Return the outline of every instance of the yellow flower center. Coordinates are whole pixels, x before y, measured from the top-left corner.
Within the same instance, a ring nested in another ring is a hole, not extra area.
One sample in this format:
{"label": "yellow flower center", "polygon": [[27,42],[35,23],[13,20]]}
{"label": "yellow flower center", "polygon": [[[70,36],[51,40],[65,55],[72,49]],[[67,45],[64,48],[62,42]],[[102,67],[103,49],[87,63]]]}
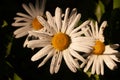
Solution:
{"label": "yellow flower center", "polygon": [[69,36],[65,34],[60,32],[60,33],[55,34],[52,39],[52,44],[54,48],[60,51],[64,50],[64,49],[68,48],[68,47],[70,43],[70,37]]}
{"label": "yellow flower center", "polygon": [[93,53],[97,55],[102,55],[105,50],[105,44],[102,42],[98,40],[97,39],[95,46],[94,45],[94,49]]}
{"label": "yellow flower center", "polygon": [[32,22],[32,25],[33,29],[38,30],[42,28],[43,28],[43,27],[37,19],[38,18],[34,18]]}

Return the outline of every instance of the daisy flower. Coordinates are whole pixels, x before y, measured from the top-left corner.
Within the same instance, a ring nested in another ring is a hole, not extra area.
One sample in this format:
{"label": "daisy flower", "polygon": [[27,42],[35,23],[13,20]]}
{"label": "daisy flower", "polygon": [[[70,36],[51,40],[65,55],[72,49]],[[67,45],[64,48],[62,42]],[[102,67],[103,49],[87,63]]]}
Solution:
{"label": "daisy flower", "polygon": [[[117,56],[119,55],[118,51],[116,50],[115,49],[120,45],[116,44],[110,45],[106,45],[104,44],[105,38],[104,40],[103,32],[105,28],[107,25],[107,21],[104,21],[101,25],[99,30],[98,28],[98,24],[99,23],[95,22],[95,25],[92,21],[89,26],[90,26],[90,28],[85,34],[86,36],[93,37],[95,39],[95,43],[96,43],[94,47],[94,49],[91,53],[87,58],[87,63],[86,63],[85,62],[81,64],[81,68],[84,67],[85,66],[84,70],[84,72],[87,72],[90,68],[91,66],[91,74],[95,74],[95,73],[99,75],[104,75],[104,63],[106,64],[108,68],[112,70],[116,68],[117,67],[117,63],[116,65],[115,60],[116,62],[120,62]],[[83,31],[85,28],[84,26]],[[86,64],[87,65],[86,66],[84,65]]]}
{"label": "daisy flower", "polygon": [[41,4],[38,0],[36,0],[36,2],[35,6],[31,3],[30,2],[28,6],[25,4],[22,5],[22,6],[24,9],[28,14],[23,13],[19,12],[17,13],[17,17],[14,18],[15,22],[11,24],[13,25],[11,26],[19,27],[15,32],[14,30],[14,34],[16,38],[19,38],[24,36],[28,34],[28,31],[34,30],[38,30],[42,28],[43,27],[38,21],[36,17],[39,16],[43,16],[44,11],[45,7],[45,4],[46,0],[42,0]]}
{"label": "daisy flower", "polygon": [[88,53],[92,50],[92,46],[94,45],[94,39],[90,37],[86,37],[80,36],[84,33],[85,29],[84,31],[80,31],[82,27],[86,26],[90,21],[86,21],[82,24],[79,26],[77,26],[78,23],[80,19],[81,15],[82,14],[77,14],[77,10],[75,9],[72,10],[71,13],[69,8],[66,9],[64,19],[60,16],[62,16],[62,11],[58,6],[55,11],[55,16],[52,16],[50,12],[47,11],[46,13],[47,21],[43,18],[40,16],[37,17],[38,21],[46,28],[46,32],[36,32],[32,31],[28,33],[36,37],[40,38],[41,39],[34,40],[30,40],[27,45],[28,48],[42,48],[37,53],[32,56],[31,60],[34,61],[38,60],[44,57],[43,61],[40,63],[38,67],[39,67],[43,66],[52,56],[52,58],[50,66],[50,72],[51,74],[56,73],[58,72],[62,61],[62,59],[63,57],[68,67],[72,72],[76,72],[79,67],[80,67],[78,61],[75,60],[78,59],[80,63],[82,60],[82,62],[86,61],[78,52],[80,51]]}

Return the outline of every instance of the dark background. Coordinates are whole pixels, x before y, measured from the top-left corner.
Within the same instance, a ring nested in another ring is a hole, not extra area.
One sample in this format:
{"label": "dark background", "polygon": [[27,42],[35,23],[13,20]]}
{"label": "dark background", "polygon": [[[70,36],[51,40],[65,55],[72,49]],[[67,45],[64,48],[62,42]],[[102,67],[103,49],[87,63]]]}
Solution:
{"label": "dark background", "polygon": [[[10,80],[7,78],[13,78],[13,74],[15,73],[24,80],[93,80],[95,79],[91,78],[88,79],[88,76],[84,73],[81,71],[76,72],[78,73],[72,73],[67,67],[64,61],[63,59],[63,61],[60,69],[58,73],[56,74],[51,75],[49,72],[50,61],[47,62],[43,67],[39,68],[37,68],[37,66],[40,62],[41,60],[34,62],[33,62],[30,60],[32,55],[36,53],[39,50],[32,51],[32,50],[27,48],[23,48],[23,44],[25,39],[26,39],[26,36],[22,38],[16,39],[13,37],[13,33],[15,29],[11,25],[12,22],[14,22],[13,18],[16,16],[16,12],[20,12],[24,11],[21,5],[24,3],[28,4],[29,2],[33,2],[34,5],[35,0],[1,0],[0,3],[0,80]],[[67,7],[73,8],[77,8],[78,12],[82,14],[81,22],[82,21],[84,21],[90,18],[97,20],[96,16],[94,14],[95,8],[98,1],[96,0],[47,0],[45,10],[49,11],[54,15],[55,8],[58,7],[62,8],[63,12],[64,12]],[[111,43],[116,43],[120,44],[120,9],[113,9],[112,5],[113,1],[111,0],[102,0],[102,1],[105,6],[105,12],[102,17],[100,22],[104,21],[102,20],[107,20],[108,22],[108,26],[105,30],[104,35],[106,38],[106,44]],[[100,77],[101,80],[119,80],[120,72],[120,65],[118,62],[118,69],[116,69],[113,71],[109,70],[105,65],[105,75]],[[6,46],[10,43],[8,42],[12,42],[11,50],[8,56],[6,57],[7,51],[6,53],[7,48]],[[4,27],[2,27],[4,19],[8,24],[8,25]],[[12,66],[12,67],[8,64],[5,62],[9,62]],[[119,50],[120,52],[120,49],[118,49]]]}

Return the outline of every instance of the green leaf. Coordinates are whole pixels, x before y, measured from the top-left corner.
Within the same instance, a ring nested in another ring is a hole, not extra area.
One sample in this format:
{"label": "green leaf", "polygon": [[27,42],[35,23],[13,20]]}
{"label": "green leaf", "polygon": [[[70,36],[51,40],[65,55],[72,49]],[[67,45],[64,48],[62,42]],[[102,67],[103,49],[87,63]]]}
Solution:
{"label": "green leaf", "polygon": [[120,8],[120,0],[113,0],[113,9],[118,8]]}
{"label": "green leaf", "polygon": [[23,80],[15,73],[14,72],[14,76],[13,80]]}
{"label": "green leaf", "polygon": [[97,18],[98,21],[100,22],[102,16],[105,12],[105,7],[101,1],[102,0],[99,0],[99,1],[96,7],[95,14]]}
{"label": "green leaf", "polygon": [[2,28],[7,26],[8,24],[4,19],[3,22]]}
{"label": "green leaf", "polygon": [[91,77],[91,75],[92,75],[90,71],[89,71],[85,73],[89,76],[87,77]]}
{"label": "green leaf", "polygon": [[12,45],[12,42],[9,42],[7,46],[6,54],[5,58],[6,57],[10,54]]}
{"label": "green leaf", "polygon": [[100,79],[99,75],[95,74],[95,76],[94,74],[95,80],[100,80]]}

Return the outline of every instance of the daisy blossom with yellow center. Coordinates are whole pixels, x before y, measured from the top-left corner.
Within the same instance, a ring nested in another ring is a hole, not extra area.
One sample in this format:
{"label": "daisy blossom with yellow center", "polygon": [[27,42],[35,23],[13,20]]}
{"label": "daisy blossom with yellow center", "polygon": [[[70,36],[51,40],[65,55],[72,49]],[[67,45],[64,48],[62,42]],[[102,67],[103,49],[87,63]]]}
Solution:
{"label": "daisy blossom with yellow center", "polygon": [[[51,63],[50,66],[50,72],[51,74],[56,73],[58,72],[62,61],[62,58],[64,58],[65,62],[68,67],[72,72],[76,72],[79,67],[79,65],[78,61],[79,61],[82,62],[86,61],[78,52],[82,51],[83,52],[89,53],[93,49],[92,47],[94,44],[94,39],[90,37],[86,37],[80,36],[88,29],[86,29],[83,31],[81,31],[81,28],[87,25],[90,21],[86,21],[82,24],[79,26],[77,26],[81,16],[81,14],[77,14],[77,12],[76,8],[73,9],[70,14],[70,9],[68,8],[66,9],[64,19],[62,17],[62,11],[58,6],[55,11],[55,16],[52,16],[50,12],[47,11],[46,13],[47,21],[43,18],[40,16],[38,16],[38,20],[46,29],[46,31],[42,32],[36,32],[32,31],[28,33],[36,37],[38,37],[41,39],[34,40],[30,40],[27,45],[27,47],[32,48],[37,48],[42,47],[42,49],[38,51],[35,55],[32,56],[31,60],[34,61],[41,59],[43,57],[45,57],[41,63],[40,63],[38,67],[40,67],[44,65],[48,60],[49,59],[52,57]],[[77,62],[76,59],[78,60]]]}
{"label": "daisy blossom with yellow center", "polygon": [[19,12],[17,14],[18,16],[14,18],[15,22],[11,24],[13,25],[12,26],[16,27],[20,27],[15,31],[14,30],[14,34],[16,38],[19,38],[24,36],[28,34],[28,31],[34,30],[38,30],[44,27],[38,22],[37,17],[38,16],[43,16],[44,11],[45,7],[45,4],[46,0],[42,0],[42,2],[39,2],[39,0],[36,0],[36,2],[35,6],[31,3],[30,2],[28,6],[25,4],[22,5],[22,6],[24,9],[28,14],[23,13]]}
{"label": "daisy blossom with yellow center", "polygon": [[[116,65],[115,60],[116,62],[120,62],[117,56],[119,55],[118,51],[114,49],[116,49],[119,45],[117,44],[109,45],[105,45],[104,43],[104,39],[103,32],[106,26],[107,26],[107,22],[105,20],[101,25],[99,30],[98,28],[98,24],[96,21],[95,24],[91,21],[90,26],[89,24],[90,28],[85,34],[86,36],[93,37],[95,40],[95,44],[93,48],[94,48],[94,49],[91,54],[88,55],[87,60],[87,64],[86,62],[81,64],[81,69],[84,65],[85,66],[84,69],[84,70],[86,73],[91,66],[91,74],[95,74],[95,73],[99,75],[104,75],[104,63],[106,64],[108,68],[112,70],[116,68],[117,67],[117,63]],[[86,63],[86,67],[85,65]],[[83,29],[84,31],[84,28]]]}

